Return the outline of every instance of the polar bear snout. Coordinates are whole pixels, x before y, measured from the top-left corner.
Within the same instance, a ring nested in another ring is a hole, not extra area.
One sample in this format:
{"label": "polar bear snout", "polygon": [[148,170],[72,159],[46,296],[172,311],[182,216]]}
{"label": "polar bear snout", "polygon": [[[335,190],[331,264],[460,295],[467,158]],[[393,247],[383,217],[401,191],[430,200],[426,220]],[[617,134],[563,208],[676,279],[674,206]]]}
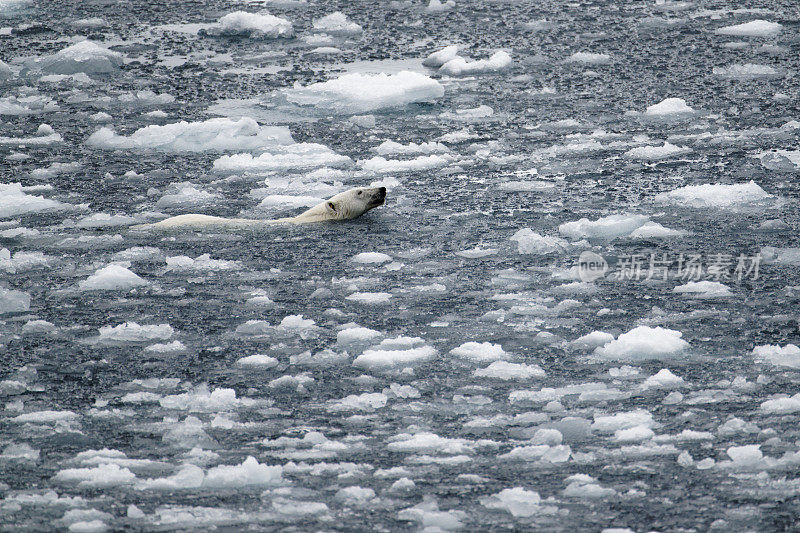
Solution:
{"label": "polar bear snout", "polygon": [[386,187],[380,187],[373,189],[372,197],[371,206],[376,206],[383,205],[386,197]]}

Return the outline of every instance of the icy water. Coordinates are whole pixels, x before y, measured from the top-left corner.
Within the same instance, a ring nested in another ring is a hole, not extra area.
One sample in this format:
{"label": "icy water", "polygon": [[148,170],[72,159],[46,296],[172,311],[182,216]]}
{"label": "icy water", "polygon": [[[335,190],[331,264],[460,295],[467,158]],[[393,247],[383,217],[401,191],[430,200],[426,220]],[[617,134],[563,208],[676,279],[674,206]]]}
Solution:
{"label": "icy water", "polygon": [[[800,356],[797,306],[800,293],[798,226],[800,11],[795,1],[773,2],[402,2],[48,2],[0,0],[0,501],[3,531],[231,530],[308,531],[797,531],[800,526]],[[131,227],[188,212],[264,219],[291,216],[347,188],[387,186],[387,203],[352,221],[231,231],[210,227],[164,232]]]}

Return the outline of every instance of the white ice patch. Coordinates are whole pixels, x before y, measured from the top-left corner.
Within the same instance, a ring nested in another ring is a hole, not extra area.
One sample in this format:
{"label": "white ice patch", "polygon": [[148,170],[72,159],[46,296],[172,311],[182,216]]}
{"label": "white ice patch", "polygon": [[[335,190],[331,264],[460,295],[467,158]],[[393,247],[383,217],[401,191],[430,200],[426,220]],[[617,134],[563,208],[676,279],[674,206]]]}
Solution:
{"label": "white ice patch", "polygon": [[766,345],[756,346],[752,352],[754,359],[758,362],[765,362],[776,366],[800,369],[800,347],[794,344],[788,344],[782,347],[779,345]]}
{"label": "white ice patch", "polygon": [[760,19],[736,25],[727,26],[717,29],[715,33],[721,35],[741,37],[772,37],[778,35],[781,31],[783,27],[781,24]]}
{"label": "white ice patch", "polygon": [[194,412],[200,412],[211,413],[223,411],[228,411],[247,403],[252,403],[253,400],[239,399],[233,389],[225,388],[217,388],[212,391],[210,391],[207,385],[203,384],[188,392],[176,395],[165,396],[159,400],[160,406],[166,409],[170,409]]}
{"label": "white ice patch", "polygon": [[242,366],[268,368],[272,368],[278,365],[279,361],[275,358],[265,354],[253,354],[253,355],[244,357],[237,360],[237,364]]}
{"label": "white ice patch", "polygon": [[543,255],[560,253],[564,253],[571,249],[571,245],[565,240],[556,236],[543,236],[535,232],[529,228],[524,228],[517,231],[510,239],[517,242],[519,254],[528,254]]}
{"label": "white ice patch", "polygon": [[448,352],[452,355],[475,362],[488,362],[501,361],[509,358],[511,355],[504,351],[501,345],[487,342],[480,343],[471,341],[462,344],[458,347],[453,349]]}
{"label": "white ice patch", "polygon": [[149,283],[128,269],[120,265],[112,264],[98,270],[86,279],[79,283],[79,289],[83,291],[100,290],[122,290],[126,291],[138,287],[148,285]]}
{"label": "white ice patch", "polygon": [[352,258],[352,261],[358,263],[362,264],[366,264],[379,265],[388,262],[392,261],[392,257],[384,253],[376,252],[363,252],[356,255]]}
{"label": "white ice patch", "polygon": [[191,152],[237,150],[262,150],[294,143],[289,130],[280,126],[261,126],[251,118],[244,117],[236,120],[221,117],[198,122],[190,122],[182,121],[161,126],[151,125],[139,129],[129,136],[118,135],[108,128],[102,128],[90,136],[85,142],[90,146],[106,149],[123,150],[131,149],[146,150],[156,150],[168,152]]}
{"label": "white ice patch", "polygon": [[392,293],[380,292],[356,292],[349,295],[345,299],[348,301],[360,304],[369,305],[383,305],[388,304],[392,296]]}
{"label": "white ice patch", "polygon": [[163,209],[187,208],[198,207],[213,204],[222,197],[217,194],[208,192],[197,188],[192,183],[179,183],[170,186],[168,193],[163,195],[155,204],[156,208]]}
{"label": "white ice patch", "polygon": [[331,34],[356,34],[362,32],[362,27],[354,22],[350,21],[344,13],[338,11],[314,20],[313,25],[314,30]]}
{"label": "white ice patch", "polygon": [[30,308],[31,296],[24,292],[5,288],[0,285],[0,315],[5,314],[12,313],[27,312]]}
{"label": "white ice patch", "polygon": [[227,271],[240,269],[241,265],[238,261],[234,261],[217,259],[212,259],[209,254],[204,254],[193,259],[187,256],[175,256],[166,258],[167,271],[174,271],[178,272],[191,271]]}
{"label": "white ice patch", "polygon": [[385,407],[388,401],[388,396],[382,393],[364,393],[359,395],[350,395],[344,398],[337,400],[330,400],[328,403],[328,409],[333,412],[350,411],[365,411],[370,412]]}
{"label": "white ice patch", "polygon": [[742,80],[740,81],[762,78],[775,78],[783,76],[782,72],[775,68],[768,65],[755,64],[751,63],[745,64],[733,64],[726,67],[713,67],[713,74],[722,78],[729,79]]}
{"label": "white ice patch", "polygon": [[271,172],[293,170],[308,170],[323,167],[346,167],[352,164],[352,158],[338,154],[326,146],[316,143],[296,143],[284,146],[272,148],[268,151],[255,156],[247,153],[224,155],[214,161],[213,166],[215,171],[224,173],[233,172]]}
{"label": "white ice patch", "polygon": [[93,468],[72,468],[59,471],[53,478],[56,481],[67,484],[76,484],[80,487],[93,488],[104,488],[130,484],[137,478],[129,469],[121,467],[115,464],[101,464]]}
{"label": "white ice patch", "polygon": [[553,514],[557,512],[557,507],[544,505],[538,492],[529,490],[522,487],[514,487],[505,489],[493,495],[480,498],[481,504],[487,508],[505,511],[515,517],[525,518],[540,514]]}
{"label": "white ice patch", "polygon": [[692,149],[684,146],[677,146],[665,141],[662,146],[643,146],[632,148],[623,154],[626,158],[645,161],[658,161],[691,153]]}
{"label": "white ice patch", "polygon": [[668,369],[661,369],[659,372],[649,377],[643,382],[642,387],[644,389],[669,389],[681,387],[685,385],[685,380],[682,378],[674,374]]}
{"label": "white ice patch", "polygon": [[257,39],[287,37],[293,37],[293,29],[292,24],[289,20],[279,17],[264,13],[250,13],[242,11],[236,11],[225,15],[218,20],[217,24],[205,30],[212,35],[235,36],[243,36]]}
{"label": "white ice patch", "polygon": [[408,71],[402,71],[395,74],[380,73],[376,74],[350,73],[329,81],[316,83],[305,87],[297,86],[284,92],[288,101],[299,105],[314,106],[329,112],[333,111],[338,113],[351,114],[370,112],[388,108],[401,107],[412,103],[433,101],[444,96],[444,89],[441,84],[425,75]]}
{"label": "white ice patch", "polygon": [[432,53],[422,62],[423,66],[434,68],[438,68],[450,61],[458,56],[459,45],[450,45],[433,53]]}
{"label": "white ice patch", "polygon": [[4,184],[0,183],[0,217],[5,218],[12,217],[34,213],[48,212],[69,209],[71,206],[57,201],[38,196],[26,194],[25,189],[20,183],[16,183]]}
{"label": "white ice patch", "polygon": [[567,60],[567,62],[591,65],[600,65],[609,64],[611,61],[611,55],[603,53],[582,52],[578,52],[571,55]]}
{"label": "white ice patch", "polygon": [[672,292],[679,294],[685,294],[697,298],[719,298],[733,296],[729,287],[719,282],[709,281],[705,280],[697,282],[689,282],[683,285],[674,288]]}
{"label": "white ice patch", "polygon": [[120,324],[117,326],[104,326],[99,329],[99,341],[109,343],[141,343],[162,340],[169,340],[174,334],[174,330],[169,324],[149,325],[141,325],[132,321]]}
{"label": "white ice patch", "polygon": [[389,173],[415,172],[436,169],[446,166],[455,160],[451,155],[438,155],[434,154],[426,156],[419,156],[413,159],[403,160],[397,160],[387,159],[381,156],[376,156],[370,159],[364,160],[359,160],[358,163],[364,171],[382,174]]}
{"label": "white ice patch", "polygon": [[466,58],[459,56],[452,58],[441,66],[438,71],[439,73],[451,76],[461,76],[489,72],[496,72],[508,68],[512,62],[511,56],[506,51],[497,51],[493,55],[486,59],[472,61]]}
{"label": "white ice patch", "polygon": [[766,192],[755,182],[751,181],[747,183],[726,185],[727,184],[707,184],[686,186],[672,191],[658,194],[655,198],[658,202],[698,208],[732,208],[765,201],[774,197]]}
{"label": "white ice patch", "polygon": [[503,361],[495,361],[485,368],[475,370],[473,375],[477,377],[498,379],[505,380],[526,380],[534,378],[540,378],[545,376],[545,371],[537,365],[520,364]]}
{"label": "white ice patch", "polygon": [[594,355],[604,360],[638,361],[654,359],[658,360],[674,358],[689,349],[689,344],[681,338],[682,332],[658,327],[639,326],[621,335],[615,340],[595,349]]}
{"label": "white ice patch", "polygon": [[652,105],[646,108],[645,115],[651,117],[669,117],[674,116],[694,114],[695,110],[688,105],[684,99],[675,97],[665,99],[657,104]]}
{"label": "white ice patch", "polygon": [[669,237],[685,235],[684,231],[670,229],[652,221],[646,215],[626,214],[620,214],[602,217],[594,221],[584,218],[577,221],[564,223],[559,226],[559,233],[571,239],[612,239],[621,237],[640,238]]}
{"label": "white ice patch", "polygon": [[85,40],[69,46],[52,55],[36,59],[27,65],[31,68],[55,74],[63,74],[67,75],[79,73],[94,74],[110,74],[117,71],[123,60],[122,54],[103,47],[89,40]]}
{"label": "white ice patch", "polygon": [[373,149],[377,153],[382,156],[393,155],[404,155],[427,154],[446,153],[450,151],[444,144],[437,142],[425,142],[418,144],[412,142],[406,145],[392,141],[387,140],[382,143]]}
{"label": "white ice patch", "polygon": [[408,367],[424,363],[433,359],[439,354],[435,348],[425,345],[421,338],[400,337],[395,339],[386,339],[376,346],[366,350],[353,361],[353,366],[370,370],[385,370]]}

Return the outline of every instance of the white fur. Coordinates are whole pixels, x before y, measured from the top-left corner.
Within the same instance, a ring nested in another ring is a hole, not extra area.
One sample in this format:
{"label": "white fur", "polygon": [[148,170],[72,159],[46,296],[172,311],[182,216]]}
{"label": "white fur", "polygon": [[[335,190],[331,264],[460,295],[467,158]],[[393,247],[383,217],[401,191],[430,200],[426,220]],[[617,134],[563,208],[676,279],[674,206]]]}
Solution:
{"label": "white fur", "polygon": [[356,218],[373,208],[383,204],[386,191],[384,187],[377,188],[356,188],[340,193],[325,201],[318,204],[296,217],[268,220],[233,218],[227,218],[198,214],[188,214],[171,217],[154,224],[148,224],[134,227],[138,229],[171,229],[185,227],[217,226],[235,228],[246,228],[255,226],[282,223],[289,223],[298,224],[327,221],[348,220]]}

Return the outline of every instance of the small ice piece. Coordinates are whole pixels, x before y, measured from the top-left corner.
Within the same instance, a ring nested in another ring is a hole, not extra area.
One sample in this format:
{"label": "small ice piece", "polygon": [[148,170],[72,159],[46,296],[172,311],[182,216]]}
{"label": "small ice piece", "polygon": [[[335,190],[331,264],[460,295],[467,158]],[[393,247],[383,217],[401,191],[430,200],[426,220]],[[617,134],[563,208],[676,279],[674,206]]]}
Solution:
{"label": "small ice piece", "polygon": [[420,504],[402,510],[398,512],[398,520],[417,522],[424,530],[445,532],[450,531],[456,531],[464,527],[463,523],[467,517],[466,513],[458,510],[442,511],[440,510],[436,501],[433,497],[426,495]]}
{"label": "small ice piece", "polygon": [[430,0],[425,10],[426,12],[431,13],[440,13],[449,11],[453,9],[456,5],[454,0]]}
{"label": "small ice piece", "polygon": [[768,400],[761,403],[760,408],[763,412],[771,414],[788,414],[800,412],[800,392],[791,397],[781,397]]}
{"label": "small ice piece", "polygon": [[642,409],[632,411],[616,413],[612,415],[606,415],[596,414],[594,417],[594,422],[591,426],[593,430],[605,433],[612,433],[624,429],[640,426],[652,427],[655,423],[651,413]]}
{"label": "small ice piece", "polygon": [[213,164],[214,171],[222,173],[249,172],[269,172],[293,170],[308,170],[323,167],[346,167],[353,163],[350,157],[338,154],[326,146],[316,143],[297,143],[289,145],[277,147],[268,152],[264,152],[256,156],[246,153],[224,155],[215,160]]}
{"label": "small ice piece", "polygon": [[671,359],[681,354],[689,347],[689,343],[682,339],[682,332],[659,327],[639,326],[621,335],[615,340],[595,349],[594,355],[606,360],[637,361],[656,359]]}
{"label": "small ice piece", "polygon": [[29,311],[31,299],[30,295],[24,292],[5,288],[0,285],[0,315],[14,313],[26,312]]}
{"label": "small ice piece", "polygon": [[382,292],[356,292],[346,297],[345,299],[352,302],[368,305],[383,305],[389,303],[392,296],[390,293]]}
{"label": "small ice piece", "polygon": [[315,106],[328,112],[332,111],[345,114],[356,114],[370,112],[388,108],[401,107],[413,103],[434,101],[444,96],[444,88],[440,83],[423,74],[407,71],[402,71],[395,74],[381,73],[377,74],[355,73],[346,74],[338,78],[305,86],[297,86],[284,92],[287,100],[298,105]]}
{"label": "small ice piece", "polygon": [[100,336],[99,339],[101,342],[114,343],[137,343],[148,342],[156,340],[169,340],[174,334],[174,330],[169,324],[149,325],[140,325],[135,322],[131,321],[114,326],[104,326],[99,329]]}
{"label": "small ice piece", "polygon": [[266,368],[272,368],[278,365],[279,361],[275,358],[265,354],[255,354],[238,359],[236,363],[242,366]]}
{"label": "small ice piece", "polygon": [[222,197],[218,194],[212,193],[196,188],[193,184],[187,183],[179,183],[171,186],[170,189],[175,192],[163,195],[154,205],[159,209],[182,208],[190,208],[213,204]]}
{"label": "small ice piece", "polygon": [[79,283],[79,289],[83,291],[100,290],[121,290],[126,291],[149,284],[149,283],[128,269],[120,265],[112,264],[98,270],[86,279]]}
{"label": "small ice piece", "polygon": [[645,425],[636,426],[617,430],[615,433],[613,440],[618,443],[629,443],[640,442],[651,439],[655,434],[650,428]]}
{"label": "small ice piece", "polygon": [[613,496],[618,493],[614,489],[608,488],[604,488],[593,478],[585,474],[576,474],[569,476],[565,481],[569,484],[563,492],[564,496],[569,497],[586,499],[605,498]]}
{"label": "small ice piece", "polygon": [[571,342],[572,346],[579,349],[593,349],[611,342],[614,340],[614,336],[609,333],[601,331],[594,331],[578,338]]}
{"label": "small ice piece", "polygon": [[733,296],[729,287],[719,282],[707,281],[689,282],[683,285],[674,288],[672,292],[679,294],[684,294],[692,296],[696,298],[719,298]]}
{"label": "small ice piece", "polygon": [[8,444],[0,455],[0,460],[23,461],[38,461],[40,457],[40,451],[32,448],[31,446],[26,443],[21,443],[17,444],[13,443],[12,444]]}
{"label": "small ice piece", "polygon": [[642,388],[647,389],[669,389],[681,387],[685,385],[685,380],[682,378],[674,374],[668,369],[661,369],[659,372],[647,378],[642,384]]}
{"label": "small ice piece", "polygon": [[653,117],[667,117],[671,116],[692,114],[696,112],[681,98],[672,98],[667,98],[657,104],[646,107],[645,115]]}
{"label": "small ice piece", "polygon": [[761,165],[769,170],[774,170],[786,172],[792,172],[800,170],[800,150],[775,150],[761,154]]}
{"label": "small ice piece", "polygon": [[574,63],[578,63],[592,65],[600,65],[609,64],[611,61],[611,55],[603,53],[582,52],[578,52],[571,55],[567,60],[567,62]]}
{"label": "small ice piece", "polygon": [[570,244],[565,240],[556,236],[543,236],[535,232],[529,228],[524,228],[517,231],[510,239],[517,242],[519,254],[527,254],[544,255],[558,253],[564,253],[571,248]]}
{"label": "small ice piece", "polygon": [[12,183],[6,184],[0,183],[0,218],[14,217],[27,214],[63,210],[69,208],[69,206],[60,202],[42,197],[27,194],[20,183]]}
{"label": "small ice piece", "polygon": [[424,345],[422,339],[414,338],[412,343],[392,345],[392,339],[386,339],[376,346],[366,350],[353,361],[353,366],[364,369],[375,370],[386,370],[409,367],[427,362],[435,358],[438,354],[437,350],[430,346]]}
{"label": "small ice piece", "polygon": [[507,359],[510,355],[502,349],[501,344],[494,344],[487,342],[478,343],[470,341],[462,344],[458,347],[450,350],[449,354],[465,359],[476,362],[493,362]]}
{"label": "small ice piece", "polygon": [[364,171],[383,174],[388,173],[415,172],[436,169],[446,166],[455,160],[451,155],[441,155],[433,154],[419,156],[413,159],[387,159],[381,156],[376,156],[370,159],[363,160],[359,160],[358,163]]}
{"label": "small ice piece", "polygon": [[361,26],[349,20],[344,13],[337,11],[313,21],[313,28],[317,31],[332,34],[354,34],[361,33],[363,30]]}
{"label": "small ice piece", "polygon": [[222,465],[209,469],[203,482],[203,487],[214,488],[236,488],[250,486],[271,486],[283,484],[282,474],[283,470],[281,466],[272,466],[261,464],[252,456],[248,456],[240,465]]}
{"label": "small ice piece", "polygon": [[352,261],[362,264],[372,264],[379,265],[383,263],[390,262],[392,261],[392,257],[384,253],[376,252],[363,252],[356,255],[352,258]]}
{"label": "small ice piece", "polygon": [[699,208],[731,208],[761,202],[773,198],[773,195],[767,193],[752,180],[746,183],[736,184],[713,184],[691,185],[683,187],[667,192],[658,194],[655,198],[657,202]]}
{"label": "small ice piece", "polygon": [[726,67],[714,67],[712,71],[714,75],[727,79],[733,79],[742,81],[760,78],[776,78],[782,76],[782,72],[773,67],[766,65],[748,63],[746,64],[733,64]]}
{"label": "small ice piece", "polygon": [[203,254],[194,259],[186,256],[179,256],[167,257],[165,260],[167,267],[167,271],[174,271],[178,272],[185,271],[221,271],[236,270],[242,267],[238,261],[215,259],[211,259],[210,254]]}
{"label": "small ice piece", "polygon": [[73,468],[61,470],[54,476],[53,480],[63,483],[70,484],[75,483],[80,487],[89,487],[93,488],[98,487],[104,488],[130,484],[137,478],[128,468],[123,468],[116,464],[101,464],[93,468]]}
{"label": "small ice piece", "polygon": [[136,488],[140,490],[165,490],[170,491],[186,489],[195,489],[200,487],[203,483],[205,475],[201,468],[192,464],[185,464],[174,475],[166,477],[142,480],[137,483]]}
{"label": "small ice piece", "polygon": [[292,23],[286,19],[265,13],[250,13],[242,11],[236,11],[227,14],[220,18],[216,25],[206,30],[211,35],[234,36],[244,36],[257,39],[287,37],[293,37]]}
{"label": "small ice piece", "polygon": [[439,153],[446,153],[450,151],[444,144],[437,142],[425,142],[418,144],[412,142],[406,145],[392,141],[385,141],[373,149],[381,156],[394,155],[432,154]]}
{"label": "small ice piece", "polygon": [[773,37],[780,33],[783,27],[781,24],[760,19],[741,24],[726,26],[715,30],[715,34],[740,37]]}
{"label": "small ice piece", "polygon": [[475,370],[473,375],[477,377],[482,377],[506,380],[527,380],[533,378],[540,378],[545,376],[545,371],[537,365],[517,364],[504,361],[495,361],[485,368]]}
{"label": "small ice piece", "polygon": [[690,153],[692,149],[684,146],[677,146],[665,141],[662,146],[642,146],[633,148],[624,153],[623,156],[630,159],[648,161],[658,161]]}
{"label": "small ice piece", "polygon": [[158,343],[150,345],[144,348],[144,351],[149,353],[166,354],[178,353],[182,352],[186,350],[186,346],[181,342],[177,340],[167,343]]}
{"label": "small ice piece", "polygon": [[800,369],[800,348],[794,344],[788,344],[782,347],[779,345],[763,345],[754,347],[752,354],[754,358],[757,362],[765,362],[777,366]]}
{"label": "small ice piece", "polygon": [[472,445],[471,441],[464,439],[443,437],[431,432],[420,432],[415,434],[402,433],[391,438],[391,441],[387,445],[388,450],[396,452],[421,453],[460,454],[472,452]]}
{"label": "small ice piece", "polygon": [[344,346],[355,345],[368,342],[382,335],[381,332],[365,327],[356,326],[354,327],[349,327],[338,332],[337,335],[337,344]]}
{"label": "small ice piece", "polygon": [[206,384],[202,384],[191,391],[181,394],[165,396],[159,400],[160,406],[166,409],[185,410],[193,412],[217,412],[230,410],[240,405],[243,401],[236,397],[236,393],[233,389],[227,388],[216,388],[211,392]]}
{"label": "small ice piece", "polygon": [[110,74],[116,72],[123,62],[123,54],[105,48],[90,40],[84,40],[69,46],[52,55],[39,58],[28,64],[32,67],[50,73],[67,75],[80,73],[93,74]]}
{"label": "small ice piece", "polygon": [[505,489],[493,495],[480,498],[480,503],[487,508],[505,511],[516,517],[530,517],[540,513],[551,514],[555,511],[555,507],[542,505],[542,501],[540,495],[535,491],[531,491],[521,487],[514,487]]}
{"label": "small ice piece", "polygon": [[440,67],[449,61],[457,57],[459,46],[457,45],[450,45],[431,54],[422,62],[423,66],[434,68],[438,68]]}
{"label": "small ice piece", "polygon": [[511,65],[512,61],[511,56],[506,52],[501,50],[496,52],[487,59],[471,61],[465,58],[458,56],[446,62],[440,67],[438,72],[450,76],[460,76],[488,72],[494,72],[505,69]]}
{"label": "small ice piece", "polygon": [[610,239],[621,237],[630,236],[632,232],[641,227],[650,220],[646,215],[626,214],[619,214],[602,217],[594,221],[584,218],[577,221],[564,223],[559,226],[559,232],[568,238],[577,240],[585,238],[600,239]]}
{"label": "small ice piece", "polygon": [[150,125],[139,129],[129,136],[118,135],[108,128],[102,128],[91,135],[86,142],[89,146],[106,149],[119,150],[156,150],[168,152],[190,152],[240,150],[263,150],[294,143],[288,128],[281,126],[260,126],[253,118],[243,117],[238,120],[226,118],[216,118],[198,122],[188,122],[184,121],[163,125]]}
{"label": "small ice piece", "polygon": [[359,395],[350,395],[339,400],[331,400],[329,403],[329,410],[336,412],[343,411],[373,411],[385,407],[388,401],[388,396],[382,393],[364,393]]}

